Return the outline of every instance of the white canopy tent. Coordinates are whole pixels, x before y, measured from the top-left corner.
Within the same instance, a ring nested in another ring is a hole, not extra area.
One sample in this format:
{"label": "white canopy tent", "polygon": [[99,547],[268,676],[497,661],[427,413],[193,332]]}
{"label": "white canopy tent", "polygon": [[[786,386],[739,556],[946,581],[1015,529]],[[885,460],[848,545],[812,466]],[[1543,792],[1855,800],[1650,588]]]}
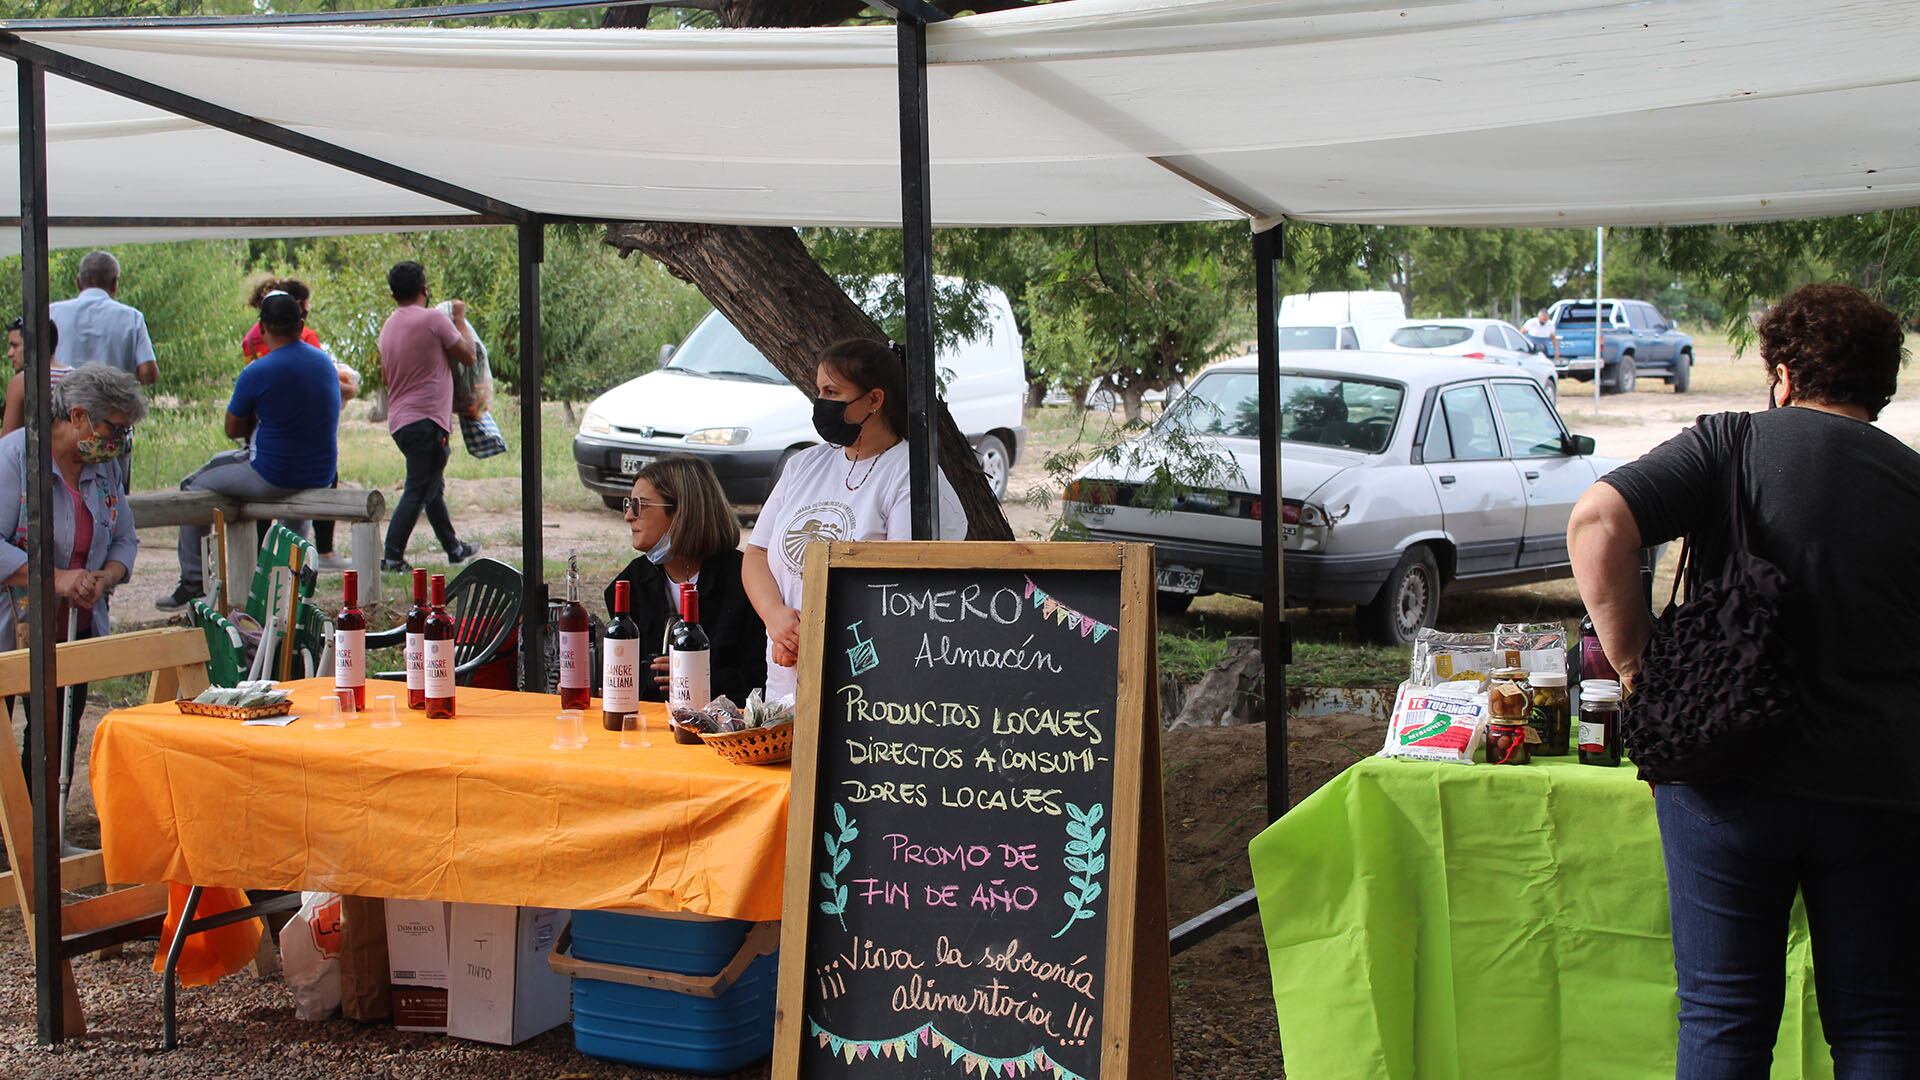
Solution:
{"label": "white canopy tent", "polygon": [[[1363,0],[1077,0],[1064,4],[953,20],[928,27],[933,222],[941,226],[1043,225],[1236,219],[1483,226],[1671,224],[1804,217],[1920,203],[1920,23],[1907,5],[1876,0],[1660,0],[1633,2],[1431,0],[1387,7]],[[24,40],[549,216],[748,224],[898,226],[900,210],[893,29],[878,26],[811,30],[593,31],[341,27],[15,31]],[[292,235],[352,227],[341,219],[460,214],[457,208],[58,78],[48,84],[50,203],[57,246],[240,233]],[[251,228],[194,224],[196,218],[284,220]],[[63,220],[121,219],[117,224],[69,232]],[[176,219],[152,232],[125,222],[133,218]]]}

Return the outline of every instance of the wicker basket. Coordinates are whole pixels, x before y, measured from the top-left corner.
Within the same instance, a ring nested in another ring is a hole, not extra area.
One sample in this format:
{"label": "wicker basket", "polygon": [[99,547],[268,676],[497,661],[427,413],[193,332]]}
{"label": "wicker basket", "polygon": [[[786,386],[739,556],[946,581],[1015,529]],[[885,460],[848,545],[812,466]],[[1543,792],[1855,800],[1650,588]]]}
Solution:
{"label": "wicker basket", "polygon": [[184,699],[177,699],[176,704],[180,712],[184,714],[234,720],[252,720],[285,715],[292,711],[293,703],[290,699],[274,705],[245,708],[234,706],[200,703]]}
{"label": "wicker basket", "polygon": [[700,737],[708,746],[735,764],[748,765],[779,764],[791,759],[793,747],[793,723],[783,723],[772,727],[748,729],[743,731],[714,734],[702,733]]}

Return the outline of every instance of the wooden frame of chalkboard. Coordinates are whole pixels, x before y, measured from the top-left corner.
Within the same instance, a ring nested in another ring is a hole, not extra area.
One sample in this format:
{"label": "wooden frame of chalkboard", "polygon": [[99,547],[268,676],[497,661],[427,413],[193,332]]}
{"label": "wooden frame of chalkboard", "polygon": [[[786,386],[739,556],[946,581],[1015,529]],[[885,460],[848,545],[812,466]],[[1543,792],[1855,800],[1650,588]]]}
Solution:
{"label": "wooden frame of chalkboard", "polygon": [[1022,1076],[1052,1080],[1171,1076],[1171,1024],[1152,551],[1146,544],[834,542],[814,544],[806,558],[773,1077],[781,1079]]}

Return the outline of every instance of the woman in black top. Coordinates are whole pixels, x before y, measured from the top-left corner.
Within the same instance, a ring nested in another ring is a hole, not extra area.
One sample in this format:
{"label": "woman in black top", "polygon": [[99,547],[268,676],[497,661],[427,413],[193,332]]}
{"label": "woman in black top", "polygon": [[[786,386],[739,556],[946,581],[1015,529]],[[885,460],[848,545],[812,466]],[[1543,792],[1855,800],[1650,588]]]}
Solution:
{"label": "woman in black top", "polygon": [[[763,625],[741,584],[740,526],[711,468],[703,459],[673,454],[642,468],[623,507],[635,550],[643,552],[615,579],[629,581],[642,654],[652,656],[654,679],[639,686],[641,700],[663,701],[668,666],[664,641],[668,624],[678,613],[678,585],[693,581],[699,598],[699,621],[711,644],[711,692],[743,706],[750,691],[764,686],[766,638]],[[605,596],[610,613],[614,589],[609,583]]]}
{"label": "woman in black top", "polygon": [[[1740,768],[1722,777],[1654,788],[1667,875],[1680,1006],[1678,1077],[1765,1077],[1781,1019],[1788,920],[1796,892],[1805,896],[1822,1021],[1839,1077],[1920,1077],[1920,940],[1910,923],[1920,904],[1920,619],[1920,454],[1871,423],[1892,398],[1904,353],[1902,329],[1892,313],[1848,285],[1804,286],[1778,303],[1758,328],[1775,408],[1751,417],[1740,484],[1753,552],[1782,571],[1789,587],[1781,619],[1789,677],[1796,691],[1797,722],[1762,745],[1743,746]],[[1575,574],[1607,655],[1631,686],[1651,630],[1634,552],[1687,534],[1704,573],[1717,576],[1728,555],[1734,414],[1715,415],[1599,481],[1575,507],[1568,538]]]}

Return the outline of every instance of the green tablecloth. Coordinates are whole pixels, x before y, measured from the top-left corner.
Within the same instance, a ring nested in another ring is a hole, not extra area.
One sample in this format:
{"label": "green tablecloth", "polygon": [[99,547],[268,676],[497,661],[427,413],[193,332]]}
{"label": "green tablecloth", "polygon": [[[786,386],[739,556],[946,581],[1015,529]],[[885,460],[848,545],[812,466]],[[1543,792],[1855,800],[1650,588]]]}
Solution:
{"label": "green tablecloth", "polygon": [[[1346,771],[1251,841],[1250,851],[1269,958],[1288,1079],[1560,1077],[1624,1080],[1673,1076],[1677,1013],[1666,889],[1653,801],[1630,767],[1604,770],[1563,757],[1528,767],[1464,766],[1368,758]],[[1773,1077],[1832,1077],[1832,1067],[1817,1019],[1806,920],[1796,902],[1787,957],[1788,991]]]}

